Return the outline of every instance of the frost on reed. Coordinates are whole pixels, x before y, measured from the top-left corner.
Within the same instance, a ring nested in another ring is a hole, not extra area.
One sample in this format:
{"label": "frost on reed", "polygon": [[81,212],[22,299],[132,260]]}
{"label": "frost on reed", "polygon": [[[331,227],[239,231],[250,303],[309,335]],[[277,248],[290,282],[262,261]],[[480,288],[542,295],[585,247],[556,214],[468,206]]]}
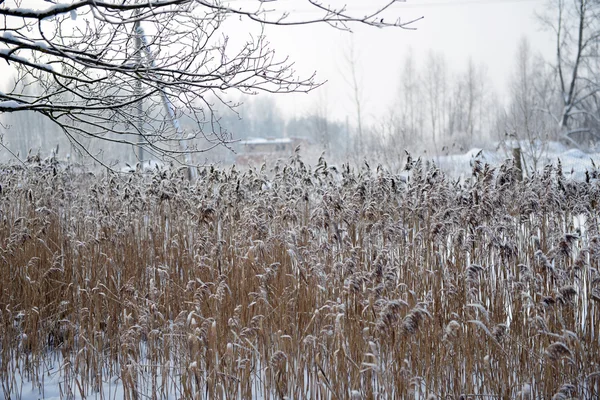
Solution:
{"label": "frost on reed", "polygon": [[452,182],[433,165],[412,161],[408,177],[377,168],[328,167],[323,159],[313,170],[294,157],[287,163],[245,171],[202,168],[198,182],[190,183],[179,170],[157,171],[149,175],[77,174],[56,165],[34,162],[26,166],[3,166],[0,173],[0,374],[3,398],[18,398],[24,386],[43,392],[47,380],[58,382],[62,397],[112,396],[106,382],[119,386],[126,398],[288,398],[293,399],[454,398],[486,395],[498,398],[594,398],[600,395],[600,273],[600,185],[594,170],[588,182],[573,182],[554,166],[520,182],[510,161],[497,169],[477,163],[470,178]]}

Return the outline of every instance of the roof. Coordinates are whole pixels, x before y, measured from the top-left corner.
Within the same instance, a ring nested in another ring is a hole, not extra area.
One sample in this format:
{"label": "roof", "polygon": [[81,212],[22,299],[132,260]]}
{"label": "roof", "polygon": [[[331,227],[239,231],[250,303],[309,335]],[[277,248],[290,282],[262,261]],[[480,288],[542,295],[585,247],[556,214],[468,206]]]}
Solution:
{"label": "roof", "polygon": [[288,138],[249,138],[249,139],[238,142],[242,145],[252,145],[273,144],[290,144],[292,143],[292,139]]}

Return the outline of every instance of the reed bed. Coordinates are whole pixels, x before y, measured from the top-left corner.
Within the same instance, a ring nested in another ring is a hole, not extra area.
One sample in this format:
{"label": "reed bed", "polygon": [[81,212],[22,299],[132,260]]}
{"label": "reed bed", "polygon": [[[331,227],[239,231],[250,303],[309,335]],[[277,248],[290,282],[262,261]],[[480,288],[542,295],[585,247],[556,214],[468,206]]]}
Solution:
{"label": "reed bed", "polygon": [[25,166],[3,166],[0,172],[0,376],[2,397],[16,399],[32,387],[42,398],[50,380],[57,383],[61,398],[306,399],[442,399],[497,398],[535,399],[598,398],[600,394],[600,228],[598,171],[591,169],[585,182],[571,181],[558,164],[522,181],[510,160],[495,169],[475,161],[471,177],[453,182],[431,163],[410,160],[403,173],[392,173],[381,167],[329,167],[323,158],[312,169],[295,156],[288,161],[249,170],[204,168],[196,182],[187,181],[183,170],[156,171],[150,174],[85,174],[70,172],[51,162],[33,162]]}

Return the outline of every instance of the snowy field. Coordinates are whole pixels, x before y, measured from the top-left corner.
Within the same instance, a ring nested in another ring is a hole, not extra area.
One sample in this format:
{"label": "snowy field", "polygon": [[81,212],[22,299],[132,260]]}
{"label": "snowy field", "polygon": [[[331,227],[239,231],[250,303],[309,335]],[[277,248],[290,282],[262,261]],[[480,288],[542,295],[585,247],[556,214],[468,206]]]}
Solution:
{"label": "snowy field", "polygon": [[[182,171],[155,170],[148,174],[75,174],[43,162],[2,167],[0,207],[3,222],[0,226],[0,397],[14,399],[250,399],[335,399],[404,398],[433,399],[481,397],[532,399],[563,398],[594,398],[600,396],[600,177],[587,154],[550,145],[547,158],[560,157],[561,167],[540,165],[539,175],[520,181],[513,163],[497,152],[472,150],[467,155],[439,157],[440,171],[431,164],[415,160],[401,173],[351,166],[305,165],[299,157],[261,169],[203,168],[196,183],[186,180]],[[474,160],[491,162],[491,168]]]}
{"label": "snowy field", "polygon": [[[524,168],[528,173],[534,169],[534,156],[537,163],[537,170],[541,171],[547,164],[556,164],[560,161],[564,172],[570,179],[585,180],[585,171],[593,168],[592,160],[600,167],[600,151],[591,150],[587,152],[577,149],[571,149],[558,142],[539,143],[534,146],[522,141],[521,145],[525,162]],[[472,149],[461,155],[450,155],[440,156],[434,159],[441,169],[453,177],[466,176],[470,174],[474,160],[479,160],[484,163],[488,163],[494,166],[498,166],[507,159],[512,157],[511,150],[507,150],[508,145],[501,146],[495,145],[493,150],[476,148]]]}

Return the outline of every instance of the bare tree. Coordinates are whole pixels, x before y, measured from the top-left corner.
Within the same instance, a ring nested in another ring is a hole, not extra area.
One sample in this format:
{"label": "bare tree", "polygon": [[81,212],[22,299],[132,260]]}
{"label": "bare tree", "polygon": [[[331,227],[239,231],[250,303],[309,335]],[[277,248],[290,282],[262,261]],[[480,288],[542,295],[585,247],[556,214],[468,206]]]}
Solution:
{"label": "bare tree", "polygon": [[494,103],[495,95],[492,89],[487,83],[486,66],[469,61],[465,70],[455,74],[449,69],[443,53],[429,52],[423,67],[418,66],[411,50],[406,57],[400,73],[400,86],[395,108],[385,122],[386,128],[381,130],[389,132],[393,131],[402,136],[403,142],[409,145],[415,145],[416,140],[432,141],[431,149],[436,153],[455,147],[472,146],[485,140],[494,121],[489,110]]}
{"label": "bare tree", "polygon": [[324,87],[319,90],[319,95],[318,99],[313,105],[312,109],[305,115],[310,122],[310,134],[315,142],[319,145],[320,151],[325,151],[330,157],[332,154],[332,150],[338,153],[342,153],[342,149],[337,142],[334,132],[330,129],[331,121],[329,121],[329,110],[328,105],[329,103],[327,91]]}
{"label": "bare tree", "polygon": [[[87,151],[82,139],[89,138],[140,147],[154,156],[170,156],[201,152],[229,141],[230,135],[220,126],[212,98],[229,107],[236,106],[223,99],[223,94],[232,90],[248,94],[261,92],[282,93],[310,91],[319,85],[314,76],[298,77],[290,60],[275,55],[261,29],[266,25],[284,26],[325,23],[340,29],[349,29],[350,22],[380,27],[406,27],[415,21],[393,20],[383,16],[396,1],[391,0],[373,8],[370,13],[358,16],[345,6],[329,6],[316,0],[298,0],[295,5],[280,0],[239,2],[225,2],[217,0],[73,0],[67,3],[55,4],[40,10],[22,7],[22,0],[0,1],[0,15],[5,26],[0,33],[0,57],[14,69],[13,85],[0,91],[0,113],[33,111],[55,122],[71,141]],[[249,33],[245,41],[227,34],[236,24],[255,26],[259,31]],[[24,82],[39,82],[39,89],[33,93],[18,90]],[[183,116],[194,121],[195,127],[184,132],[178,121]],[[299,2],[312,8],[311,14],[301,14],[291,11]],[[204,138],[205,147],[194,145],[195,138]]]}
{"label": "bare tree", "polygon": [[479,75],[476,70],[473,60],[470,58],[468,62],[467,70],[464,76],[465,88],[467,96],[466,112],[466,127],[467,133],[472,142],[474,138],[474,133],[476,129],[477,121],[477,105],[481,103],[483,94],[481,88]]}
{"label": "bare tree", "polygon": [[546,151],[548,139],[552,138],[552,131],[557,129],[552,124],[551,118],[544,110],[544,104],[548,104],[551,94],[549,77],[545,75],[543,61],[533,54],[528,40],[524,37],[520,43],[517,54],[514,73],[511,82],[511,100],[506,113],[503,117],[505,130],[509,137],[517,141],[512,147],[521,147],[525,163],[532,162],[531,167],[536,170],[541,159]]}
{"label": "bare tree", "polygon": [[402,149],[418,147],[423,137],[424,125],[426,116],[423,104],[423,94],[421,79],[413,49],[409,48],[408,52],[404,55],[404,61],[399,72],[400,80],[395,101],[386,112],[371,129],[373,148],[373,153],[377,155],[377,159],[371,161],[384,162],[387,166],[394,168],[403,165],[403,156]]}
{"label": "bare tree", "polygon": [[344,54],[347,71],[343,76],[351,90],[351,98],[354,108],[356,127],[355,141],[354,142],[358,156],[362,157],[366,151],[363,122],[364,102],[364,98],[360,76],[359,67],[360,57],[355,44],[353,35],[351,36]]}
{"label": "bare tree", "polygon": [[445,129],[447,120],[447,109],[446,104],[448,84],[447,75],[447,66],[445,58],[443,54],[430,51],[427,58],[427,62],[424,75],[422,77],[426,95],[428,113],[434,151],[437,155],[438,149],[438,143]]}
{"label": "bare tree", "polygon": [[482,64],[476,65],[470,57],[466,70],[455,78],[454,85],[453,95],[449,97],[451,103],[447,106],[449,110],[448,132],[448,136],[452,136],[458,133],[463,134],[462,140],[471,144],[483,140],[485,122],[484,117],[485,111],[488,105],[486,98],[492,97],[492,92],[490,88],[486,87],[486,67]]}
{"label": "bare tree", "polygon": [[[416,140],[420,139],[423,133],[423,126],[425,117],[422,102],[422,91],[420,81],[420,76],[416,64],[414,52],[411,48],[406,56],[401,72],[401,80],[398,97],[398,110],[400,113],[399,121],[402,127],[395,129],[401,133],[403,142],[407,144],[413,144]],[[391,117],[391,122],[395,119]]]}
{"label": "bare tree", "polygon": [[416,137],[407,136],[408,128],[407,121],[403,119],[405,116],[398,113],[398,107],[390,107],[385,115],[370,129],[371,137],[371,146],[373,157],[370,161],[384,164],[392,170],[396,170],[404,167],[404,154],[401,150],[410,148],[416,144]]}
{"label": "bare tree", "polygon": [[598,138],[598,133],[593,132],[583,123],[590,118],[600,122],[599,109],[596,105],[600,88],[600,74],[597,69],[598,63],[598,42],[600,38],[600,2],[596,0],[551,0],[553,15],[548,14],[541,17],[543,24],[551,30],[555,36],[556,44],[556,58],[554,66],[558,82],[558,89],[561,105],[559,111],[552,113],[562,132],[564,138],[574,143],[572,136],[584,132],[595,134]]}

